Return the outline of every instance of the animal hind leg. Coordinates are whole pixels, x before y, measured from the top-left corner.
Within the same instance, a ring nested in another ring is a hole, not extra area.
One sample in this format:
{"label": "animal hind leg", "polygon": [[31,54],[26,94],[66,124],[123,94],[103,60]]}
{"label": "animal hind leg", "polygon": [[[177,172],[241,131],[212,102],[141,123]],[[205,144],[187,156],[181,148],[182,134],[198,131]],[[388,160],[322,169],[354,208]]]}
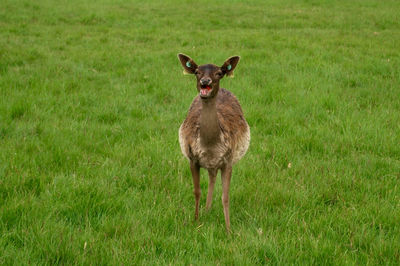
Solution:
{"label": "animal hind leg", "polygon": [[232,166],[228,165],[221,169],[222,189],[222,201],[224,213],[226,228],[227,232],[230,233],[231,231],[230,227],[229,206],[229,189],[232,171]]}
{"label": "animal hind leg", "polygon": [[199,216],[199,203],[201,194],[200,185],[200,169],[199,165],[191,161],[190,163],[190,167],[192,175],[194,186],[195,205],[195,220],[197,220]]}
{"label": "animal hind leg", "polygon": [[207,198],[206,203],[206,210],[208,210],[211,208],[212,204],[212,198],[215,184],[216,180],[217,172],[218,174],[218,169],[210,169],[208,170],[209,176],[209,181]]}

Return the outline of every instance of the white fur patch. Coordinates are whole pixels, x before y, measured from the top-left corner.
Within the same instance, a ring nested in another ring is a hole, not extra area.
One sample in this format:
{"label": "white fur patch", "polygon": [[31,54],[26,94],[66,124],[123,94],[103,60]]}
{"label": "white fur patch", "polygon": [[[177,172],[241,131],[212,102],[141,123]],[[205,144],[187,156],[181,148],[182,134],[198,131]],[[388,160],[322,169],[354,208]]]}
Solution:
{"label": "white fur patch", "polygon": [[[246,153],[248,149],[250,142],[250,129],[247,125],[247,130],[238,141],[233,149],[233,153],[229,156],[231,149],[231,143],[225,137],[222,133],[220,141],[214,145],[209,147],[205,147],[201,145],[200,136],[198,135],[195,140],[190,144],[192,156],[197,159],[200,166],[207,169],[218,169],[227,163],[231,158],[233,164],[237,163]],[[188,144],[185,139],[183,135],[182,129],[183,123],[179,129],[179,141],[181,150],[184,156],[189,159],[188,148]]]}
{"label": "white fur patch", "polygon": [[250,134],[250,130],[249,126],[247,126],[247,130],[243,136],[239,139],[237,145],[236,143],[236,148],[234,153],[233,156],[233,164],[234,164],[240,160],[246,153],[248,149],[250,142],[251,135]]}
{"label": "white fur patch", "polygon": [[182,152],[185,157],[189,159],[189,157],[187,153],[186,152],[186,143],[182,133],[182,128],[183,124],[182,124],[179,129],[179,142],[181,149]]}

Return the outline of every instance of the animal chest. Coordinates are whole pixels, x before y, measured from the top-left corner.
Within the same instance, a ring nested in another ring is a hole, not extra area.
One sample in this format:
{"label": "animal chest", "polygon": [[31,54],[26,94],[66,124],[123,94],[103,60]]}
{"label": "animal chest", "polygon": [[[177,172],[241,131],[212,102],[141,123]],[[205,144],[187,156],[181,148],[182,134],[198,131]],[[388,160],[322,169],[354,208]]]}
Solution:
{"label": "animal chest", "polygon": [[219,141],[211,145],[210,144],[204,145],[201,141],[200,137],[197,137],[190,147],[190,156],[194,160],[198,162],[201,167],[208,169],[219,169],[229,161],[231,156],[231,150],[229,147],[228,143],[225,142],[223,136],[221,136]]}

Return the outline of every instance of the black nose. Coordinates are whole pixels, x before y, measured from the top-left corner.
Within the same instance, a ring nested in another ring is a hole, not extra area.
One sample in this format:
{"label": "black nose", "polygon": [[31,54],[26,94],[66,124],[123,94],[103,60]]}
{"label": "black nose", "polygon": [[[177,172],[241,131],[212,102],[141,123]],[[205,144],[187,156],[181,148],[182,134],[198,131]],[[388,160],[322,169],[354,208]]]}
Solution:
{"label": "black nose", "polygon": [[200,80],[200,84],[203,85],[209,85],[211,83],[211,79],[209,78],[203,78]]}

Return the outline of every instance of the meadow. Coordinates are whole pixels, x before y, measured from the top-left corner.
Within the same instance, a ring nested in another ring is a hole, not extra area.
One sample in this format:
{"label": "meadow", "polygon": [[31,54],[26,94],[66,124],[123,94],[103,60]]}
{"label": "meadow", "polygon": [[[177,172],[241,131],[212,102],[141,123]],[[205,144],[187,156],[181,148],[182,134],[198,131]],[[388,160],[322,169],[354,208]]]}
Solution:
{"label": "meadow", "polygon": [[[400,2],[371,0],[231,1],[145,1],[102,0],[98,1],[0,0],[0,264],[163,265],[247,265],[260,264],[283,265],[399,265],[400,258]],[[249,152],[233,169],[230,196],[232,235],[226,235],[221,200],[221,182],[218,178],[211,212],[204,211],[208,179],[205,170],[201,172],[202,193],[200,219],[195,223],[193,187],[188,163],[181,153],[178,142],[178,130],[196,93],[194,76],[184,76],[176,54],[180,52],[187,54],[200,64],[209,63],[222,64],[228,56],[241,55],[234,79],[224,78],[220,84],[234,93],[240,101],[252,133]]]}

